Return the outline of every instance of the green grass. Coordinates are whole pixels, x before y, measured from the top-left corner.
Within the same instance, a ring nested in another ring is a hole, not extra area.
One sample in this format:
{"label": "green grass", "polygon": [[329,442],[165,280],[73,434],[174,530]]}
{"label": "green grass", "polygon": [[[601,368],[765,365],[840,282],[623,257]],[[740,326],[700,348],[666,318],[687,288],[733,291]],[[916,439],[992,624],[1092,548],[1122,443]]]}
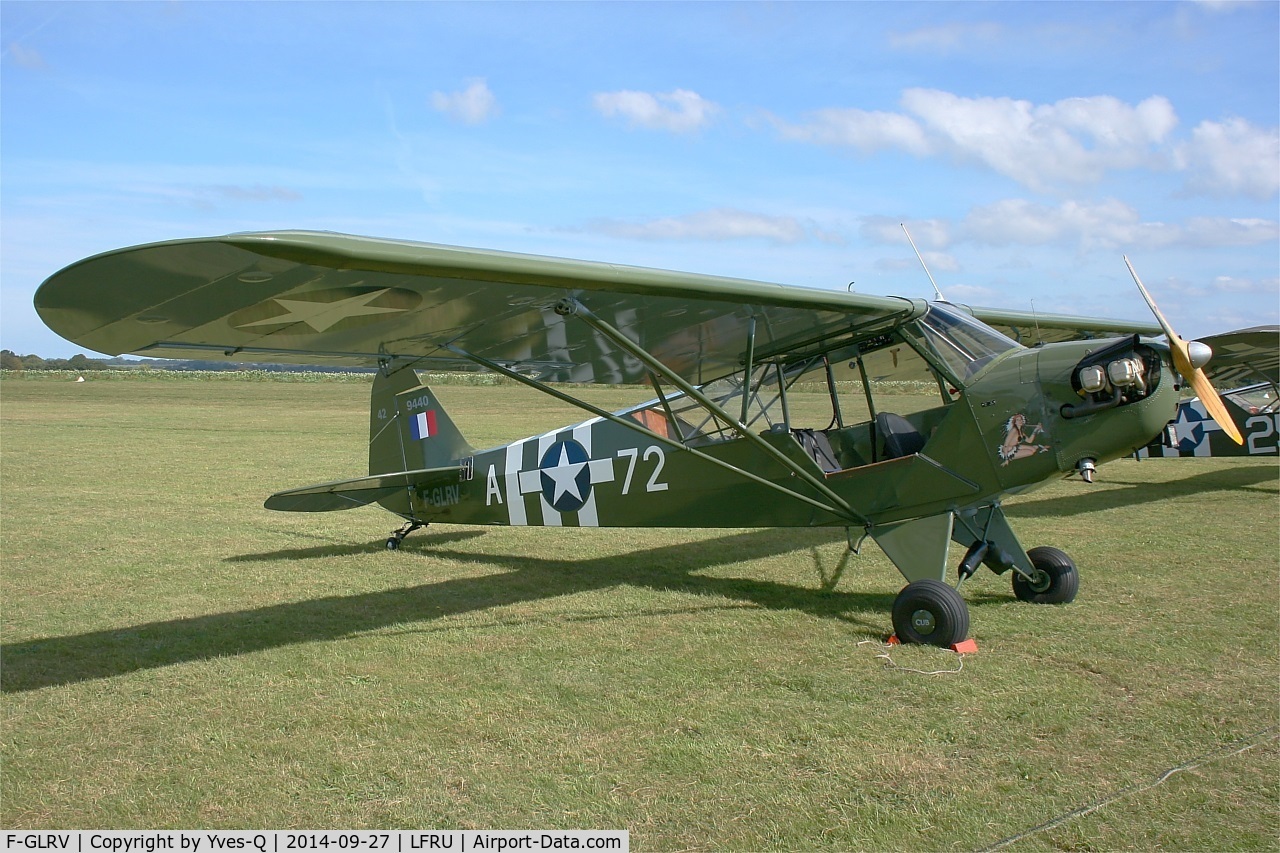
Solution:
{"label": "green grass", "polygon": [[[4,380],[0,387],[0,540],[3,623],[0,825],[11,828],[248,827],[629,828],[635,850],[979,850],[1086,806],[1106,805],[1026,837],[1008,849],[1274,849],[1280,828],[1279,509],[1275,460],[1120,461],[1104,467],[1095,486],[1060,481],[1010,504],[1010,518],[1025,543],[1063,546],[1082,567],[1082,595],[1069,607],[1018,604],[1005,580],[983,571],[965,587],[979,649],[956,675],[924,676],[887,666],[879,646],[901,578],[870,543],[829,590],[824,587],[842,555],[843,532],[437,528],[413,534],[398,554],[381,549],[397,518],[371,509],[316,515],[268,513],[260,502],[276,489],[364,473],[368,386],[361,383]],[[522,388],[451,386],[439,394],[472,442],[483,447],[575,420],[575,414]],[[895,664],[927,670],[955,668],[950,653],[914,647],[891,652]],[[610,409],[643,399],[644,389],[598,389],[590,399]],[[1151,788],[1162,772],[1208,757]]]}

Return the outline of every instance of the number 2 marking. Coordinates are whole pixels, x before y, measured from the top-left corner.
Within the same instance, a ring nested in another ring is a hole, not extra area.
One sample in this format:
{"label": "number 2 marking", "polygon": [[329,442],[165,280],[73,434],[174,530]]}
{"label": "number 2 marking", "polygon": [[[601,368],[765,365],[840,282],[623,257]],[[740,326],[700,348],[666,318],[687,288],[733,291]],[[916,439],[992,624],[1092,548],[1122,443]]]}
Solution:
{"label": "number 2 marking", "polygon": [[1258,431],[1249,433],[1248,438],[1248,450],[1250,454],[1272,454],[1277,453],[1277,446],[1261,447],[1256,443],[1260,440],[1273,437],[1276,433],[1276,428],[1272,417],[1262,416],[1249,417],[1244,423],[1247,430],[1256,423],[1261,427]]}
{"label": "number 2 marking", "polygon": [[[668,489],[668,484],[664,482],[657,482],[665,464],[665,454],[661,447],[652,444],[644,450],[643,458],[646,462],[652,458],[656,457],[656,462],[653,471],[646,484],[646,492],[652,492],[664,491]],[[628,464],[621,493],[625,495],[629,493],[640,453],[639,448],[626,448],[617,451],[617,456],[627,458]]]}
{"label": "number 2 marking", "polygon": [[646,491],[651,492],[664,491],[668,489],[668,484],[664,482],[659,484],[657,481],[665,463],[665,454],[659,446],[653,445],[647,448],[644,453],[644,460],[649,460],[651,456],[656,456],[656,464],[653,472],[646,486]]}

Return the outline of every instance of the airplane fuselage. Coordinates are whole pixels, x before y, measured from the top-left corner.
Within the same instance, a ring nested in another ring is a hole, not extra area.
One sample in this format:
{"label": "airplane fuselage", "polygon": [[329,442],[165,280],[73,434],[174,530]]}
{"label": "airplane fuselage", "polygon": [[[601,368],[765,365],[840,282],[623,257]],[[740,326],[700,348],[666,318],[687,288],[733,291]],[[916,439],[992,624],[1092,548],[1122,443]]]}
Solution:
{"label": "airplane fuselage", "polygon": [[[1078,470],[1084,459],[1096,465],[1131,453],[1151,439],[1173,417],[1177,396],[1171,370],[1150,364],[1161,362],[1158,352],[1147,345],[1125,348],[1112,359],[1141,358],[1151,385],[1128,401],[1096,406],[1071,380],[1100,342],[1069,342],[1012,351],[986,366],[954,401],[906,418],[924,441],[917,452],[891,459],[876,451],[876,424],[870,422],[824,431],[838,465],[824,467],[808,455],[789,429],[764,430],[759,438],[819,479],[855,511],[857,519],[810,504],[781,500],[770,483],[820,498],[786,466],[741,437],[682,446],[600,417],[461,458],[459,473],[380,501],[388,510],[422,521],[521,526],[567,526],[740,527],[884,524],[983,504]],[[448,420],[431,390],[417,386],[397,395],[404,415],[443,425]],[[405,461],[406,468],[429,467],[428,446],[439,434],[415,441],[425,456]],[[734,471],[748,470],[763,482],[745,479]],[[629,413],[639,427],[644,420],[636,409]]]}

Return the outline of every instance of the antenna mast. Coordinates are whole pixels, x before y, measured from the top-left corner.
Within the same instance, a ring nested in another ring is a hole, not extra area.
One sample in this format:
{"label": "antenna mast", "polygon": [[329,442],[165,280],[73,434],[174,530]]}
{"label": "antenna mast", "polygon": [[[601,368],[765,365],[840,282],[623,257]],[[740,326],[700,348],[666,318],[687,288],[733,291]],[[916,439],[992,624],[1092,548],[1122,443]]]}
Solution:
{"label": "antenna mast", "polygon": [[946,302],[948,301],[942,293],[939,288],[909,232],[904,222],[900,224],[906,236],[931,283],[939,301]]}

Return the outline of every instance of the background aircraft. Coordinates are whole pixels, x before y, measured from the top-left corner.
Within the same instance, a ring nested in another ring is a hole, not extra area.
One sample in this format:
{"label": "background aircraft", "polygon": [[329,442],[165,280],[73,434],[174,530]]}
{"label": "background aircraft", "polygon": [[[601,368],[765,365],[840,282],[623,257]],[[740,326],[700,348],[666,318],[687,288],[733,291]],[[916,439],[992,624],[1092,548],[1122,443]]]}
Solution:
{"label": "background aircraft", "polygon": [[1232,389],[1220,394],[1226,409],[1243,436],[1243,443],[1235,443],[1216,424],[1198,397],[1180,402],[1176,415],[1163,432],[1137,454],[1141,457],[1226,456],[1277,456],[1280,430],[1280,328],[1267,325],[1204,338],[1216,355],[1206,371],[1218,387]]}
{"label": "background aircraft", "polygon": [[[1023,548],[1000,508],[1005,498],[1075,472],[1091,482],[1097,465],[1143,448],[1175,414],[1180,380],[1196,386],[1226,430],[1233,429],[1202,370],[1209,351],[1176,336],[1154,307],[1158,323],[1023,313],[516,254],[308,232],[273,232],[153,244],[105,253],[71,265],[44,282],[35,299],[40,316],[60,335],[102,353],[377,366],[371,401],[368,476],[278,492],[265,505],[283,511],[330,511],[377,503],[406,521],[386,542],[393,550],[409,532],[431,522],[504,525],[717,527],[832,526],[847,528],[851,552],[870,536],[909,581],[892,607],[894,631],[902,641],[952,646],[968,635],[969,615],[958,589],[981,565],[1011,576],[1016,597],[1029,602],[1064,603],[1075,597],[1080,579],[1071,558],[1055,547]],[[485,451],[471,448],[428,384],[428,371],[490,370],[581,408],[591,417],[580,423]],[[649,384],[655,399],[622,412],[603,411],[574,392],[581,384]],[[877,383],[889,379],[927,382],[935,401],[916,412],[892,411],[893,398],[875,394]],[[964,549],[954,587],[948,582],[952,541]],[[1169,344],[1141,339],[1164,331]]]}

